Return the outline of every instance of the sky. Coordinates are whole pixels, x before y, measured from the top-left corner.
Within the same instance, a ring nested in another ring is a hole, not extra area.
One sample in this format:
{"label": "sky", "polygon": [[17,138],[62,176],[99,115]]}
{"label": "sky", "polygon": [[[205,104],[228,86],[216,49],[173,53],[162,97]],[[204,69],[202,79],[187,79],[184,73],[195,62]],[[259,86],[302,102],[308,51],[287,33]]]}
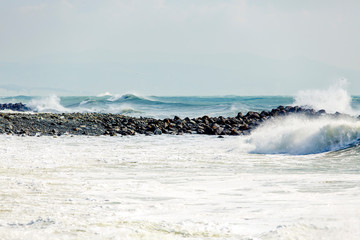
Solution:
{"label": "sky", "polygon": [[304,0],[300,1],[278,0],[122,0],[0,0],[0,95],[95,95],[106,92],[117,93],[134,93],[165,96],[172,95],[294,95],[300,90],[315,88],[326,88],[339,79],[348,79],[350,94],[360,95],[360,14],[360,0]]}

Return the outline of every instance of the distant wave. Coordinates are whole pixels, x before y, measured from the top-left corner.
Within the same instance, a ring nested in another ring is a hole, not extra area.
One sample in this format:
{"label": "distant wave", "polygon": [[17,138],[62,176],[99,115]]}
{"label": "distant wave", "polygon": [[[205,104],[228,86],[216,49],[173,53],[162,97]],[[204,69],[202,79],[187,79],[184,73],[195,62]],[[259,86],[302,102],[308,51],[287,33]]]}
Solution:
{"label": "distant wave", "polygon": [[143,97],[137,96],[133,94],[125,94],[123,95],[114,95],[108,99],[108,101],[117,102],[115,101],[124,100],[149,100]]}
{"label": "distant wave", "polygon": [[330,113],[336,111],[353,115],[360,113],[360,97],[351,97],[346,90],[346,81],[340,81],[340,82],[324,90],[314,90],[300,91],[295,97],[285,96],[183,96],[146,96],[136,93],[115,94],[110,92],[104,92],[95,96],[64,96],[60,97],[55,95],[45,97],[31,96],[0,97],[0,103],[21,102],[32,108],[36,112],[84,112],[82,113],[93,112],[123,114],[136,117],[142,116],[147,117],[164,118],[178,116],[183,118],[188,117],[200,117],[205,115],[212,116],[225,116],[223,117],[236,116],[239,112],[246,113],[249,111],[255,111],[260,112],[264,110],[268,111],[281,105],[285,106],[290,105],[298,105],[318,110],[323,109]]}
{"label": "distant wave", "polygon": [[97,97],[103,97],[108,96],[112,96],[114,95],[109,92],[105,92],[105,93],[98,94]]}
{"label": "distant wave", "polygon": [[[144,100],[151,101],[155,101],[157,100],[152,98],[152,97],[140,95],[141,94],[134,93],[116,94],[112,94],[108,93],[108,95],[102,95],[105,96],[109,96],[108,101],[112,101],[127,100]],[[98,96],[100,96],[99,94]]]}
{"label": "distant wave", "polygon": [[[194,106],[194,104],[179,102],[164,101],[163,99],[154,97],[148,97],[140,96],[133,94],[125,94],[123,95],[115,95],[107,99],[107,101],[114,103],[133,103],[143,105],[154,105],[152,106],[161,105],[167,105],[179,107]],[[198,105],[199,104],[195,104],[196,105]]]}
{"label": "distant wave", "polygon": [[27,106],[37,112],[68,112],[71,110],[66,108],[60,103],[61,99],[57,96],[55,95],[51,95],[47,97],[36,98],[31,100],[27,103]]}

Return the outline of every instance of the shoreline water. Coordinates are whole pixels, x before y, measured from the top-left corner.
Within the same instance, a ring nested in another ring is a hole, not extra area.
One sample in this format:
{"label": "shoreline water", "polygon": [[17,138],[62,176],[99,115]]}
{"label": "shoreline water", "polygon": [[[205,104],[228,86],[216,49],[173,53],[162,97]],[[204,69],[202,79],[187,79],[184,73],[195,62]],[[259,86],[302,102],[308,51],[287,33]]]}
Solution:
{"label": "shoreline water", "polygon": [[2,210],[0,214],[0,239],[159,239],[180,240],[257,239],[261,240],[282,239],[331,239],[360,239],[359,225],[360,181],[357,147],[339,152],[296,156],[259,154],[248,154],[241,141],[241,137],[228,137],[221,139],[211,136],[194,134],[181,136],[164,135],[153,137],[138,136],[128,137],[91,137],[83,136],[54,138],[49,136],[35,138],[0,135],[2,160],[0,166],[3,176],[0,180],[2,187]]}

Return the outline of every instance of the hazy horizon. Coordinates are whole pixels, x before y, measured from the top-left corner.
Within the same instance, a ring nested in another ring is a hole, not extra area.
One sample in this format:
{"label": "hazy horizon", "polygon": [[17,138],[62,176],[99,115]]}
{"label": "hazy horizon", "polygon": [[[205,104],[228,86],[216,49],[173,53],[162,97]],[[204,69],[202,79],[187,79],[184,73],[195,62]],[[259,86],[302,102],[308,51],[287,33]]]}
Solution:
{"label": "hazy horizon", "polygon": [[223,96],[227,95],[248,96],[293,96],[300,90],[326,88],[343,78],[349,81],[348,91],[353,95],[360,95],[360,54],[357,46],[360,39],[358,28],[360,21],[357,11],[360,6],[360,2],[332,0],[290,2],[282,0],[258,1],[247,0],[179,2],[171,0],[127,1],[123,0],[87,1],[80,0],[28,1],[0,1],[0,52],[0,95],[96,95],[106,92],[114,94],[136,93],[147,96]]}

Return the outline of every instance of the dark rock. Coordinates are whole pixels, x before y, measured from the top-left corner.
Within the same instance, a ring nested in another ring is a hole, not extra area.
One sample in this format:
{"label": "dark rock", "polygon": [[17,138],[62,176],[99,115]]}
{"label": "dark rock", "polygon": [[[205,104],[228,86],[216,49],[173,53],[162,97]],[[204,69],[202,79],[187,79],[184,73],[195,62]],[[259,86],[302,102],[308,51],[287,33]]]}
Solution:
{"label": "dark rock", "polygon": [[283,109],[277,112],[278,117],[279,116],[285,116],[287,112]]}
{"label": "dark rock", "polygon": [[232,129],[230,135],[236,135],[234,136],[238,135],[240,135],[242,134],[235,129]]}
{"label": "dark rock", "polygon": [[239,129],[242,131],[248,130],[249,128],[250,127],[246,124],[241,124],[243,125],[239,126]]}
{"label": "dark rock", "polygon": [[[139,134],[151,135],[170,134],[176,135],[197,133],[197,134],[220,135],[235,135],[248,134],[259,125],[271,118],[275,118],[278,116],[285,116],[289,114],[304,114],[310,117],[320,117],[320,115],[350,117],[344,114],[328,114],[324,111],[320,111],[316,112],[312,109],[307,109],[296,106],[280,106],[270,111],[254,112],[249,112],[244,116],[240,112],[234,117],[213,117],[205,116],[191,119],[187,117],[183,119],[176,116],[172,119],[168,118],[162,120],[150,118],[137,118],[116,114],[90,113],[64,113],[60,114],[46,113],[27,114],[21,113],[0,113],[0,133],[34,136],[46,135],[49,136],[58,136],[62,134],[75,135],[85,135],[94,136],[105,135],[116,136],[117,133],[125,136]],[[0,108],[20,109],[22,104],[0,104]]]}
{"label": "dark rock", "polygon": [[6,103],[4,104],[0,104],[0,110],[9,110],[21,112],[30,111],[32,110],[24,104],[20,103],[16,103],[14,104],[10,103]]}
{"label": "dark rock", "polygon": [[53,135],[58,135],[59,133],[60,132],[56,129],[52,129],[51,132]]}
{"label": "dark rock", "polygon": [[156,128],[153,133],[155,134],[153,135],[161,135],[162,133],[162,131],[160,129]]}
{"label": "dark rock", "polygon": [[263,111],[260,113],[260,117],[262,117],[262,118],[270,115],[269,114],[267,111]]}
{"label": "dark rock", "polygon": [[244,117],[242,113],[240,112],[239,112],[236,117],[236,118],[241,119]]}
{"label": "dark rock", "polygon": [[214,132],[215,135],[219,135],[223,134],[224,129],[221,127],[217,128],[216,128]]}
{"label": "dark rock", "polygon": [[204,130],[205,134],[212,135],[214,135],[214,131],[215,133],[214,129],[208,126],[206,126]]}
{"label": "dark rock", "polygon": [[199,134],[205,134],[205,130],[203,128],[199,128],[195,131]]}
{"label": "dark rock", "polygon": [[219,124],[225,124],[226,122],[225,118],[222,116],[220,116],[217,120],[216,122]]}
{"label": "dark rock", "polygon": [[289,113],[293,113],[297,112],[298,107],[296,106],[294,107],[290,107],[288,111]]}
{"label": "dark rock", "polygon": [[257,119],[261,118],[259,114],[260,113],[249,111],[245,116],[246,118],[251,119]]}

